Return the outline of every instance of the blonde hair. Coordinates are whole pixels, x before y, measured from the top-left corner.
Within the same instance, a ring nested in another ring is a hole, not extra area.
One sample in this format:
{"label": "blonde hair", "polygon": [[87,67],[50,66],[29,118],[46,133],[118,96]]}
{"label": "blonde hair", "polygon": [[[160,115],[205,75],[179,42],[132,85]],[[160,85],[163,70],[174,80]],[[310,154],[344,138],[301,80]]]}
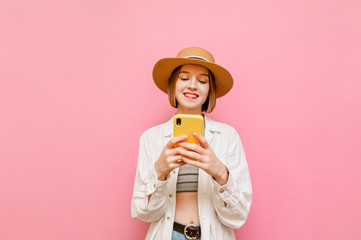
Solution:
{"label": "blonde hair", "polygon": [[[207,113],[211,113],[214,109],[216,105],[216,89],[214,77],[213,73],[209,70],[207,69],[209,73],[209,85],[210,83],[208,96],[205,102],[202,106],[202,111],[206,112]],[[176,99],[175,92],[176,82],[179,76],[179,72],[180,72],[182,66],[178,66],[172,73],[169,79],[167,93],[168,91],[169,101],[171,105],[172,106],[176,108],[178,107],[178,103]]]}

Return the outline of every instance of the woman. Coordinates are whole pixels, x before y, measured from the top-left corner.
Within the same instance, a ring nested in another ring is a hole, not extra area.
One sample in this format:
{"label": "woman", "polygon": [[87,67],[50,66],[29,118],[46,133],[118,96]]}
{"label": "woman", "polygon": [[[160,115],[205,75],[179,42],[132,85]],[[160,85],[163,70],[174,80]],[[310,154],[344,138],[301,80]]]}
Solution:
{"label": "woman", "polygon": [[[158,61],[153,70],[153,79],[158,88],[168,94],[171,105],[177,109],[177,113],[204,115],[204,137],[194,133],[194,137],[199,140],[199,144],[185,142],[186,136],[173,137],[173,117],[167,122],[149,129],[143,133],[140,139],[139,155],[131,209],[132,217],[148,222],[152,222],[145,239],[195,239],[226,240],[235,239],[234,230],[244,224],[247,218],[252,198],[252,191],[248,167],[241,141],[236,131],[231,126],[211,120],[201,112],[211,112],[216,104],[216,99],[223,96],[230,91],[233,85],[232,75],[224,68],[216,64],[211,53],[204,49],[192,47],[181,50],[175,58],[165,58]],[[175,143],[179,145],[174,148]]]}

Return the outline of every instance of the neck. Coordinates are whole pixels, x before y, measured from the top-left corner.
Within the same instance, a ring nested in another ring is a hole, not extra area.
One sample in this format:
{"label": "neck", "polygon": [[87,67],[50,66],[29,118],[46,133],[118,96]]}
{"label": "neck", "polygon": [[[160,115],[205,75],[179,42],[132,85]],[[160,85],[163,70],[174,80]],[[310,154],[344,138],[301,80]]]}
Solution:
{"label": "neck", "polygon": [[202,117],[202,110],[200,109],[186,109],[179,107],[178,106],[177,113],[178,114],[188,114],[201,115]]}

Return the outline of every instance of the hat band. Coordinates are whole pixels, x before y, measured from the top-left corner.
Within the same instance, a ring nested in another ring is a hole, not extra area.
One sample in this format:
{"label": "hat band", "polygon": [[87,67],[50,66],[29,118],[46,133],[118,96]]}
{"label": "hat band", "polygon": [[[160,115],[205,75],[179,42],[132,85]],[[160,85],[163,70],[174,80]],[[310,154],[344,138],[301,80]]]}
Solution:
{"label": "hat band", "polygon": [[198,56],[188,56],[184,58],[196,59],[197,60],[201,60],[209,62],[210,61],[205,58]]}

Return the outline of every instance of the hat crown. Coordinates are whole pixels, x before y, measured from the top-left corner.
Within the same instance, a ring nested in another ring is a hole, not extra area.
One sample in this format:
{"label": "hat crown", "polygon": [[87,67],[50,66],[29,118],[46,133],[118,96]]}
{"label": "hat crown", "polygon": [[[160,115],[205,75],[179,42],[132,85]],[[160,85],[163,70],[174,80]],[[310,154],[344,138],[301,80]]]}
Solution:
{"label": "hat crown", "polygon": [[202,48],[196,47],[189,47],[181,50],[177,55],[178,58],[191,58],[206,61],[210,62],[215,63],[215,60],[212,54],[208,51]]}

